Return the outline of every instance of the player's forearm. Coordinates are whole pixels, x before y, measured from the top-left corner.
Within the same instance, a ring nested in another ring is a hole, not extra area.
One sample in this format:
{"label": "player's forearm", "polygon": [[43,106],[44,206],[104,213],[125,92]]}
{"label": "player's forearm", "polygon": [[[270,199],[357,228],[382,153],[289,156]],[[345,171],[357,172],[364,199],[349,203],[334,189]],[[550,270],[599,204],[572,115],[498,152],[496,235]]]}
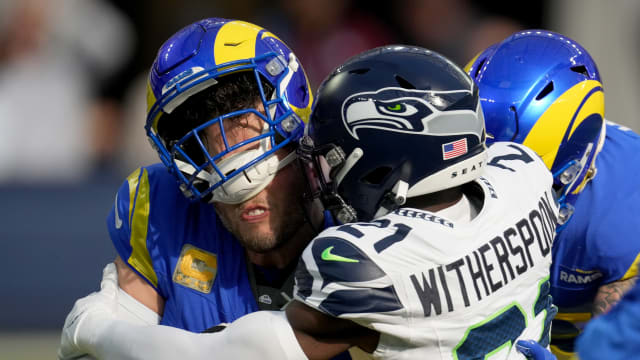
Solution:
{"label": "player's forearm", "polygon": [[154,359],[158,360],[169,359],[204,359],[210,349],[203,343],[198,342],[198,334],[188,332],[165,326],[142,326],[108,318],[93,318],[101,324],[86,324],[93,327],[94,331],[91,336],[79,340],[79,344],[97,359],[114,359],[131,360]]}
{"label": "player's forearm", "polygon": [[78,345],[78,340],[86,336],[85,332],[93,333],[93,329],[82,325],[86,322],[91,322],[92,318],[120,320],[141,325],[153,325],[158,324],[160,319],[158,314],[141,303],[118,287],[116,266],[112,262],[103,269],[103,278],[100,285],[100,290],[76,301],[73,308],[65,320],[62,333],[60,346],[57,357],[62,360],[71,359],[77,359],[88,352]]}
{"label": "player's forearm", "polygon": [[293,301],[286,308],[287,317],[303,350],[310,359],[324,359],[331,358],[355,346],[359,347],[367,352],[372,353],[378,345],[380,334],[375,331],[359,325],[351,320],[342,319],[325,314],[299,301]]}
{"label": "player's forearm", "polygon": [[207,359],[211,360],[228,359],[232,360],[257,358],[266,359],[306,359],[284,315],[279,312],[257,312],[246,316],[229,325],[225,330],[215,333],[199,334],[165,326],[140,326],[117,320],[95,317],[84,326],[91,327],[95,330],[91,336],[83,340],[82,346],[91,350],[91,354],[99,359],[114,359],[131,360],[150,359],[159,360],[179,358],[183,360],[196,359]]}
{"label": "player's forearm", "polygon": [[597,316],[605,313],[609,311],[611,307],[617,303],[627,291],[631,289],[637,280],[637,276],[626,280],[617,281],[604,285],[599,288],[593,303],[592,311],[594,316]]}

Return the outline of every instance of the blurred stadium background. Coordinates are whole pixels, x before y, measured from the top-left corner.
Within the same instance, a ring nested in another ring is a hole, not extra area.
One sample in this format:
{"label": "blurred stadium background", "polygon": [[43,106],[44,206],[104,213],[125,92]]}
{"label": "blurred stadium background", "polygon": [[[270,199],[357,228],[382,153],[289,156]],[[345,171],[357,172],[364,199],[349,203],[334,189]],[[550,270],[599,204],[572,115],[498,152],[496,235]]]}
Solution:
{"label": "blurred stadium background", "polygon": [[97,289],[103,266],[116,256],[107,234],[105,220],[121,180],[136,167],[156,161],[143,134],[145,74],[162,42],[184,25],[205,17],[236,18],[256,23],[276,33],[296,51],[315,87],[334,66],[362,50],[387,43],[417,44],[440,52],[463,65],[478,51],[522,28],[545,28],[566,34],[584,45],[596,59],[604,80],[607,118],[640,131],[639,72],[640,1],[634,0],[554,0],[509,3],[472,0],[281,0],[187,1],[165,0],[0,0],[0,360],[54,359],[61,327],[75,299]]}

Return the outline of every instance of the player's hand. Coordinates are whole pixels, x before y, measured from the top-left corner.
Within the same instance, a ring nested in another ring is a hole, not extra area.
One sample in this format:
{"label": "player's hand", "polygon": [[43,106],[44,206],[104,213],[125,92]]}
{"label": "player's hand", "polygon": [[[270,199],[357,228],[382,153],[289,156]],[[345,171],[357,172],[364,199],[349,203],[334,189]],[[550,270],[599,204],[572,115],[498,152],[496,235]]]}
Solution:
{"label": "player's hand", "polygon": [[103,276],[100,287],[100,291],[91,294],[76,301],[73,308],[66,318],[62,331],[60,348],[58,350],[58,359],[62,360],[69,359],[93,359],[87,355],[89,349],[84,345],[93,342],[93,331],[92,320],[117,312],[118,302],[117,298],[118,290],[118,277],[116,267],[114,263],[110,263],[103,269]]}
{"label": "player's hand", "polygon": [[516,344],[516,349],[525,356],[529,360],[557,360],[556,356],[552,354],[549,350],[542,346],[537,342],[533,340],[519,340]]}

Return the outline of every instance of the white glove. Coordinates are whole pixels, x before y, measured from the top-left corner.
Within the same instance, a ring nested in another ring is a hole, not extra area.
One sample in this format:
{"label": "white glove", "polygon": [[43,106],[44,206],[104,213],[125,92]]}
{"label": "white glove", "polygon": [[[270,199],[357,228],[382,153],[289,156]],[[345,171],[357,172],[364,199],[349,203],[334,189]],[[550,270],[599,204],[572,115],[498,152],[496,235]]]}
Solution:
{"label": "white glove", "polygon": [[60,347],[58,351],[58,359],[62,360],[71,359],[92,359],[92,357],[86,356],[89,352],[86,346],[94,341],[94,337],[91,324],[96,320],[106,317],[115,319],[118,307],[118,276],[116,267],[114,263],[108,263],[103,270],[103,277],[100,286],[100,290],[76,301],[73,308],[66,318],[63,328]]}

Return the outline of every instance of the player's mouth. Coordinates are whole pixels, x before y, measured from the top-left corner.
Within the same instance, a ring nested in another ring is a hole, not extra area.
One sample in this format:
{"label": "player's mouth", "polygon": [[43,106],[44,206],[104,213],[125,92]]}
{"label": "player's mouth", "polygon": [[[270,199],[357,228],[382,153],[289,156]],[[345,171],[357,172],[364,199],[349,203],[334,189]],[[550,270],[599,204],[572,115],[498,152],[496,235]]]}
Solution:
{"label": "player's mouth", "polygon": [[246,222],[252,223],[259,222],[263,220],[269,216],[269,212],[267,208],[260,206],[251,206],[246,208],[242,211],[241,218]]}

